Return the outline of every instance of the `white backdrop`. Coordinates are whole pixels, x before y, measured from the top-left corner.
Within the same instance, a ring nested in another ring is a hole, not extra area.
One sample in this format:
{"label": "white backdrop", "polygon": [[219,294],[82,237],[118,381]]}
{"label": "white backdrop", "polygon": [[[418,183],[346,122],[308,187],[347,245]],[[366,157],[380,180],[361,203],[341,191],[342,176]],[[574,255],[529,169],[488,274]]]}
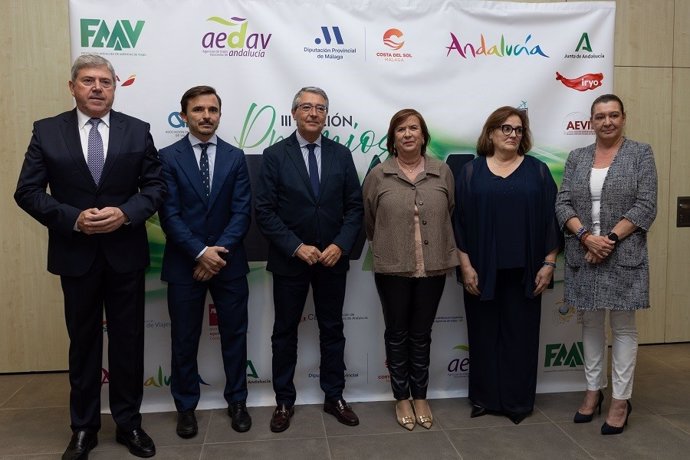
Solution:
{"label": "white backdrop", "polygon": [[[511,105],[528,110],[534,137],[533,154],[548,163],[559,184],[568,150],[593,142],[588,122],[591,100],[612,90],[615,2],[534,3],[434,0],[349,1],[319,0],[119,0],[70,0],[72,58],[84,53],[98,53],[112,60],[119,78],[115,108],[150,122],[157,147],[164,147],[187,133],[178,113],[181,94],[192,85],[207,84],[216,87],[224,104],[219,136],[246,151],[251,171],[255,172],[263,149],[287,136],[295,129],[289,113],[292,97],[301,86],[320,86],[330,95],[330,118],[324,134],[350,146],[362,180],[373,160],[385,158],[386,129],[392,113],[409,106],[422,112],[431,132],[430,154],[443,160],[458,154],[472,154],[484,119],[498,106]],[[392,399],[384,361],[383,322],[372,274],[367,244],[350,269],[344,312],[347,374],[345,398],[352,401]],[[538,392],[581,390],[584,386],[578,315],[562,303],[562,269],[557,270],[557,288],[544,295]],[[170,325],[165,298],[165,286],[159,280],[164,237],[155,218],[149,222],[152,262],[147,278],[145,411],[175,410],[169,393],[170,367]],[[248,351],[249,405],[273,405],[270,341],[273,313],[270,275],[265,272],[265,248],[253,227],[247,243],[251,261]],[[462,293],[454,279],[449,277],[434,327],[429,398],[466,396],[469,361]],[[318,384],[318,333],[310,299],[300,329],[299,363],[295,380],[298,391],[297,404],[322,402],[323,397]],[[210,302],[199,354],[202,394],[200,408],[224,407],[222,366],[213,308]],[[102,373],[107,385],[107,363]]]}

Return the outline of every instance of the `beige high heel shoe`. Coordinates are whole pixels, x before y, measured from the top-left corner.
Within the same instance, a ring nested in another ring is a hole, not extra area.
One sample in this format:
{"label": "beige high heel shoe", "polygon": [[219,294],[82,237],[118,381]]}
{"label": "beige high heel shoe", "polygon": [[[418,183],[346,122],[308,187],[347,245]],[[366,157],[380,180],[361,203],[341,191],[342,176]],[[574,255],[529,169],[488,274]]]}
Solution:
{"label": "beige high heel shoe", "polygon": [[396,417],[397,421],[401,426],[410,431],[414,430],[415,423],[415,419],[413,410],[409,400],[398,400],[395,405]]}
{"label": "beige high heel shoe", "polygon": [[415,399],[413,401],[414,409],[416,417],[416,423],[425,428],[426,429],[430,429],[433,423],[433,416],[430,409],[429,405],[426,399]]}

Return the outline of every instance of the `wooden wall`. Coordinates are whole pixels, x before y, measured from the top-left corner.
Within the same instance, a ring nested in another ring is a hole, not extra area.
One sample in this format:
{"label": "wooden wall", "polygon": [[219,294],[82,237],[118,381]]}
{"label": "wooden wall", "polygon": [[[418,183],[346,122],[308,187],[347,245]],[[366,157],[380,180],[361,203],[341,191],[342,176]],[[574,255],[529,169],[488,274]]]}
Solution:
{"label": "wooden wall", "polygon": [[[0,0],[0,54],[3,64],[0,68],[0,132],[4,133],[0,151],[0,256],[3,263],[0,267],[0,373],[67,369],[67,344],[59,279],[46,272],[47,230],[17,208],[12,197],[21,163],[29,140],[33,121],[72,108],[72,102],[67,86],[70,64],[67,0]],[[659,178],[659,214],[650,234],[650,255],[652,270],[652,309],[638,315],[641,343],[690,341],[690,228],[676,228],[676,196],[690,196],[690,23],[690,3],[685,0],[618,0],[617,7],[615,49],[615,91],[624,100],[628,114],[627,136],[651,144],[655,152]]]}

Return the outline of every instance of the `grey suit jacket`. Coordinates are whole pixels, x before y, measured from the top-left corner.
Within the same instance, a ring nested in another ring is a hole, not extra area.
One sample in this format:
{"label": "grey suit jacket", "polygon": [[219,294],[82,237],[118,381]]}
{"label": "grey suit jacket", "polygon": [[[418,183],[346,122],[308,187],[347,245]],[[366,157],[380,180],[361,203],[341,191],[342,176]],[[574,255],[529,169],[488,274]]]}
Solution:
{"label": "grey suit jacket", "polygon": [[556,211],[558,222],[565,231],[565,303],[584,310],[608,309],[615,310],[630,310],[649,307],[649,269],[646,235],[656,216],[657,188],[657,176],[652,150],[649,145],[625,139],[622,144],[610,167],[603,185],[600,212],[601,234],[606,234],[624,217],[639,228],[620,242],[610,256],[600,264],[589,264],[584,258],[586,252],[575,236],[565,228],[565,222],[577,215],[585,228],[592,229],[592,200],[590,190],[590,175],[594,160],[595,144],[573,150],[567,159],[562,184],[556,200]]}

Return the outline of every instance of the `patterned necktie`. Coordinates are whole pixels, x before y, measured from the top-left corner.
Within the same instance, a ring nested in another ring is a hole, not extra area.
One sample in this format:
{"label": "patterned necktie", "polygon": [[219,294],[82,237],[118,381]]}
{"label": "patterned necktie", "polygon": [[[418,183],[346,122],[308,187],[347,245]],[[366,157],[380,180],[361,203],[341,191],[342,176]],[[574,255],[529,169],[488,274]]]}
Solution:
{"label": "patterned necktie", "polygon": [[316,144],[307,144],[308,153],[309,175],[312,188],[315,196],[319,195],[320,182],[317,163],[315,151]]}
{"label": "patterned necktie", "polygon": [[208,147],[211,143],[201,143],[197,145],[201,146],[200,166],[200,170],[202,182],[206,198],[208,198],[210,194],[210,177],[209,162],[207,152]]}
{"label": "patterned necktie", "polygon": [[99,118],[92,118],[87,122],[92,125],[88,135],[87,154],[87,164],[89,169],[96,184],[98,186],[103,169],[105,159],[103,141],[97,125],[103,121]]}

